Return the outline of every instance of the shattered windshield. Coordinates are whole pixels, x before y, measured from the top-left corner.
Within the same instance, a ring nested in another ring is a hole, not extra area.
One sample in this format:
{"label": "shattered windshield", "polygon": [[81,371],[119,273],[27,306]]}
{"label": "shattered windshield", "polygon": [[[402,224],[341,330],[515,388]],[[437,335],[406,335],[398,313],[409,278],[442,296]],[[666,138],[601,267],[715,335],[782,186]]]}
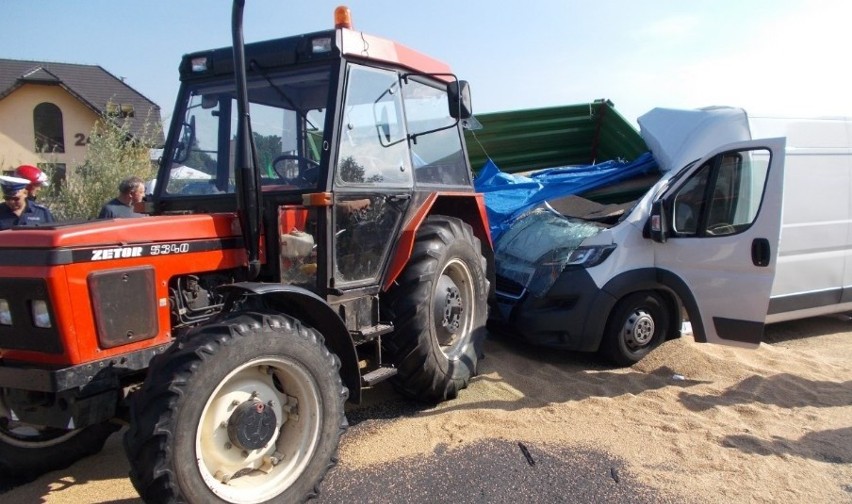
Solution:
{"label": "shattered windshield", "polygon": [[499,283],[509,286],[511,290],[522,290],[529,287],[532,281],[539,276],[552,276],[561,273],[566,258],[586,239],[608,228],[605,225],[564,216],[548,208],[539,207],[525,214],[514,221],[511,226],[495,243],[495,258]]}
{"label": "shattered windshield", "polygon": [[[315,188],[319,181],[322,146],[329,90],[330,68],[253,75],[247,83],[251,124],[262,185],[268,190],[298,190]],[[235,142],[238,117],[233,78],[212,82],[206,81],[188,89],[182,122],[170,156],[170,168],[162,196],[179,195],[233,193],[235,189],[234,175]]]}

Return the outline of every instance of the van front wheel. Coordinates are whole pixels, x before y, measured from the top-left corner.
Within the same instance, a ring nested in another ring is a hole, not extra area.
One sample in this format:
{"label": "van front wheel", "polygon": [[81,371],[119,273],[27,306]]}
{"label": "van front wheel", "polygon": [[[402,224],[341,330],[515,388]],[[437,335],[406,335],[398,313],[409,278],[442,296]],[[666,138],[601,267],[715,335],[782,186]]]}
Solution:
{"label": "van front wheel", "polygon": [[639,361],[654,348],[661,343],[668,331],[669,317],[665,302],[660,296],[653,292],[648,291],[630,294],[617,303],[608,322],[600,350],[604,357],[620,366],[629,366]]}

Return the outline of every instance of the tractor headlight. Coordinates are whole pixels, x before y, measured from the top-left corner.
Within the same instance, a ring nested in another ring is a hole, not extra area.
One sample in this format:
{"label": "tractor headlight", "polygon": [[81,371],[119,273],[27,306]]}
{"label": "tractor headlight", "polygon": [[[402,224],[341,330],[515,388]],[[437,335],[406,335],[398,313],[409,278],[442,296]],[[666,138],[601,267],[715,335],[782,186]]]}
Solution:
{"label": "tractor headlight", "polygon": [[0,325],[12,326],[12,318],[10,308],[7,299],[0,299]]}
{"label": "tractor headlight", "polygon": [[35,327],[44,328],[48,328],[52,327],[52,324],[46,301],[42,300],[33,300],[31,303],[32,320]]}

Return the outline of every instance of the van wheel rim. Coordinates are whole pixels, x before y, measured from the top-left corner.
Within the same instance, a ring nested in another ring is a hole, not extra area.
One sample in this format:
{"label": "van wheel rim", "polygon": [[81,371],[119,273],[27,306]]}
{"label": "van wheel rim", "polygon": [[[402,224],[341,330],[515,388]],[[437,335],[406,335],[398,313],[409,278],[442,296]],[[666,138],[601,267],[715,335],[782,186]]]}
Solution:
{"label": "van wheel rim", "polygon": [[624,340],[628,348],[635,350],[640,349],[649,345],[653,338],[655,331],[655,325],[653,317],[647,311],[639,310],[630,315],[625,322],[623,329]]}

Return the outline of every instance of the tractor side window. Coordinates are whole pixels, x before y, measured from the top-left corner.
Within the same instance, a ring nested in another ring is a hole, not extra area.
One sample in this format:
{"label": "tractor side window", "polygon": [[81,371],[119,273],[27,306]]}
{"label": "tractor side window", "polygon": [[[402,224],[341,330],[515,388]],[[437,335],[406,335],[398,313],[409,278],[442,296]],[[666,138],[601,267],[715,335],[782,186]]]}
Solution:
{"label": "tractor side window", "polygon": [[335,266],[334,278],[337,286],[342,286],[369,280],[375,281],[394,241],[388,238],[394,236],[404,207],[383,195],[368,193],[358,193],[337,197],[335,204],[335,244],[334,248]]}
{"label": "tractor side window", "polygon": [[346,185],[373,185],[377,184],[409,188],[413,182],[407,149],[398,76],[393,72],[350,64],[347,71],[347,86],[340,135],[337,165],[337,182]]}
{"label": "tractor side window", "polygon": [[217,184],[217,173],[220,162],[224,161],[219,153],[221,122],[220,117],[230,115],[231,101],[226,97],[221,101],[217,95],[196,93],[190,96],[178,138],[178,143],[173,154],[165,194],[172,195],[195,195],[233,192],[233,184],[228,184],[227,180]]}
{"label": "tractor side window", "polygon": [[469,173],[462,146],[460,131],[456,127],[435,131],[437,129],[453,125],[456,121],[449,116],[448,97],[445,88],[436,88],[410,78],[403,89],[403,94],[409,133],[415,138],[411,143],[411,149],[415,180],[420,185],[425,184],[458,185],[469,186]]}

